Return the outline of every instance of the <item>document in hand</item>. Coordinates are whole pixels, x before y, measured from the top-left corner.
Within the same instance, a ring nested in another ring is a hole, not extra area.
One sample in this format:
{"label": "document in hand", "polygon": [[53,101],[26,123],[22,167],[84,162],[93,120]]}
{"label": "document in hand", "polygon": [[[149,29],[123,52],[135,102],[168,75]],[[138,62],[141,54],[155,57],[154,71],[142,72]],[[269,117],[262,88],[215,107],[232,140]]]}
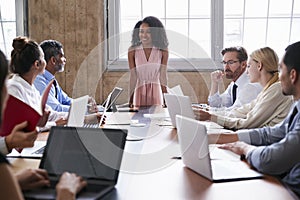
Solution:
{"label": "document in hand", "polygon": [[42,112],[45,108],[47,100],[53,81],[50,81],[50,82],[43,93],[41,100],[41,111],[40,113],[33,108],[29,105],[24,102],[13,96],[9,95],[6,106],[4,112],[3,118],[2,125],[0,129],[0,136],[6,136],[10,134],[13,129],[16,125],[26,121],[28,122],[28,124],[24,131],[31,131],[35,130],[36,127],[38,122],[42,116]]}

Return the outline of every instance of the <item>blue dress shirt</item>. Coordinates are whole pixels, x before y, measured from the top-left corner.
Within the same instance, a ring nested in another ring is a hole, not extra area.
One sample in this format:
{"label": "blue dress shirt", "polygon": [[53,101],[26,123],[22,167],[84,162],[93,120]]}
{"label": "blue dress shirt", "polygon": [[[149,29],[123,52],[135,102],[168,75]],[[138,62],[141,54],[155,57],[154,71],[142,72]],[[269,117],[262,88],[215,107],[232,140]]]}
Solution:
{"label": "blue dress shirt", "polygon": [[[57,88],[56,90],[54,85],[52,85],[48,98],[47,102],[47,106],[48,105],[54,110],[60,112],[68,112],[72,101],[72,98],[68,97],[68,95],[62,90],[57,81]],[[37,76],[34,82],[34,85],[41,95],[50,81],[55,78],[49,71],[45,70],[45,73]],[[55,98],[56,93],[57,90],[57,99],[56,96]]]}

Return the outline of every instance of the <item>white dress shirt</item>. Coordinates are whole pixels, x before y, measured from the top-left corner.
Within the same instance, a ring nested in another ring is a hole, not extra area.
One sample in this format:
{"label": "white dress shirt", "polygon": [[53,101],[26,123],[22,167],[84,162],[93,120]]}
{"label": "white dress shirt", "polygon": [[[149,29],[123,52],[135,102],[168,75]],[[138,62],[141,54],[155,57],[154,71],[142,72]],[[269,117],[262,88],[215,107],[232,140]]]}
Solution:
{"label": "white dress shirt", "polygon": [[[18,75],[14,75],[12,78],[7,81],[7,86],[8,94],[9,94],[17,98],[26,103],[36,110],[37,110],[37,112],[41,113],[41,98],[40,94],[37,90],[34,85],[31,85],[21,77]],[[64,112],[57,112],[53,110],[52,110],[50,106],[46,105],[46,109],[50,111],[50,115],[48,119],[48,121],[45,127],[50,127],[54,125],[56,125],[55,121],[62,117],[67,119],[68,113]]]}
{"label": "white dress shirt", "polygon": [[[249,103],[256,98],[258,94],[262,91],[262,86],[258,83],[250,83],[249,77],[247,76],[246,71],[234,82],[232,81],[224,92],[221,95],[218,91],[217,93],[213,95],[208,97],[208,102],[211,107],[226,107],[228,111],[229,110],[233,108],[241,107],[243,105]],[[232,90],[232,88],[235,83],[238,87],[237,86],[236,96],[236,100],[233,105]]]}

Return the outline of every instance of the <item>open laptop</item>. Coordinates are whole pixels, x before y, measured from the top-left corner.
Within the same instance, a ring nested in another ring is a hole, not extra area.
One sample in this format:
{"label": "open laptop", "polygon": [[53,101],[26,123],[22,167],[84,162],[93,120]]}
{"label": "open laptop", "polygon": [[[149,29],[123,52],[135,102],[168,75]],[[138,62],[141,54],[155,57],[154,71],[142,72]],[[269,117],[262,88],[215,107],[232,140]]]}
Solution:
{"label": "open laptop", "polygon": [[108,110],[117,111],[116,104],[115,106],[116,101],[120,95],[122,93],[123,89],[118,87],[114,87],[114,88],[110,93],[111,96],[109,100],[108,97],[103,103],[102,105],[98,106],[99,111],[103,111],[104,108],[106,104],[106,102],[108,102],[107,109]]}
{"label": "open laptop", "polygon": [[[192,106],[189,96],[183,96],[165,93],[164,95],[167,107],[171,121],[172,125],[176,128],[177,127],[176,120],[176,115],[180,115],[194,119],[195,119],[195,115]],[[226,130],[221,126],[214,122],[201,121],[202,124],[206,125],[207,128],[212,132],[217,132],[217,129],[223,129],[223,132],[231,132],[230,130]]]}
{"label": "open laptop", "polygon": [[73,100],[69,110],[67,125],[68,126],[82,127],[84,124],[84,119],[87,108],[87,105],[89,96],[87,95],[74,99]]}
{"label": "open laptop", "polygon": [[184,96],[183,92],[180,85],[177,85],[171,88],[167,88],[167,90],[169,94],[173,94],[179,96]]}
{"label": "open laptop", "polygon": [[190,98],[188,96],[184,96],[173,94],[164,93],[165,100],[169,114],[171,121],[172,125],[176,128],[176,117],[175,117],[177,114],[192,118],[195,118],[195,116],[191,106]]}
{"label": "open laptop", "polygon": [[250,166],[245,162],[241,161],[237,155],[232,153],[231,151],[220,149],[214,145],[209,148],[208,140],[207,135],[206,126],[202,124],[196,120],[179,115],[176,115],[177,127],[178,138],[180,146],[182,159],[184,164],[189,168],[208,179],[214,182],[219,182],[240,180],[249,179],[260,178],[264,175],[250,168]]}
{"label": "open laptop", "polygon": [[112,190],[117,182],[124,148],[127,134],[127,130],[117,129],[101,129],[74,127],[52,127],[50,133],[46,147],[39,168],[44,169],[48,172],[51,183],[51,187],[38,189],[24,192],[25,199],[55,199],[55,186],[62,173],[66,171],[75,173],[83,177],[88,183],[87,187],[80,192],[77,196],[77,199],[98,199],[111,190]]}

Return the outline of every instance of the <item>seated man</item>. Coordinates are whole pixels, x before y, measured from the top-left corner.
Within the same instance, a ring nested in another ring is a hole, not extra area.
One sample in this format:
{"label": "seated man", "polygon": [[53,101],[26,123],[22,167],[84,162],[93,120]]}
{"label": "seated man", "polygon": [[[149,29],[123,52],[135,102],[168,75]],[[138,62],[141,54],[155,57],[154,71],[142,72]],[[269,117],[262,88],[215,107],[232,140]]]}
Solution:
{"label": "seated man", "polygon": [[[256,83],[250,83],[249,79],[246,73],[247,62],[248,56],[246,50],[242,47],[232,47],[223,49],[221,53],[223,57],[222,63],[224,67],[224,71],[217,70],[217,71],[211,73],[211,88],[210,93],[208,98],[208,102],[211,107],[220,107],[224,106],[229,110],[235,107],[240,107],[245,104],[250,102],[255,99],[262,89],[260,85]],[[219,87],[223,80],[224,72],[227,79],[231,79],[232,81],[223,94],[219,94]]]}
{"label": "seated man", "polygon": [[300,156],[300,103],[300,41],[287,47],[279,68],[280,72],[280,77],[282,92],[285,95],[293,95],[295,102],[290,112],[283,122],[273,127],[269,127],[254,129],[243,130],[230,134],[213,134],[209,135],[209,143],[229,143],[221,145],[221,148],[230,150],[240,155],[244,155],[249,164],[261,172],[279,177],[290,188],[300,197]]}
{"label": "seated man", "polygon": [[[45,73],[38,75],[34,82],[34,85],[41,95],[50,81],[54,79],[53,85],[51,89],[48,97],[47,104],[54,110],[60,112],[68,112],[72,101],[72,99],[64,92],[55,79],[55,74],[58,72],[63,72],[66,60],[64,53],[62,44],[60,42],[53,40],[44,40],[40,45],[44,52],[45,59],[47,64],[46,63]],[[90,97],[89,100],[89,106],[89,112],[92,113],[98,111],[95,100]]]}

